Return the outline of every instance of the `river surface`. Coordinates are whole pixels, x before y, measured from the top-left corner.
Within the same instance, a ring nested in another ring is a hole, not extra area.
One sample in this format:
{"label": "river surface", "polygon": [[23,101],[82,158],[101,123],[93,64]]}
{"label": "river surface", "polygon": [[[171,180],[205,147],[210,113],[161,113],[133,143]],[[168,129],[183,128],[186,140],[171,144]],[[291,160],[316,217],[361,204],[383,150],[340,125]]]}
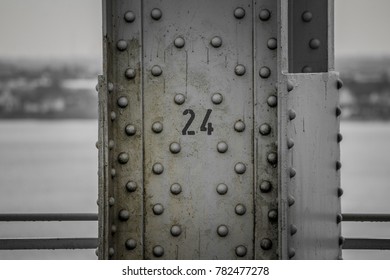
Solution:
{"label": "river surface", "polygon": [[[95,144],[97,137],[97,121],[85,120],[65,121],[0,121],[0,213],[59,212],[97,213],[97,151]],[[342,143],[342,185],[344,192],[342,199],[342,208],[344,213],[390,213],[390,133],[390,122],[343,122],[341,128],[344,139]],[[69,237],[97,237],[97,222],[45,222],[17,223],[0,223],[0,238]],[[41,251],[0,251],[0,259],[97,259],[93,250],[43,250]],[[367,237],[390,238],[390,223],[343,223],[343,237]],[[343,253],[345,259],[390,259],[390,251],[345,251]]]}

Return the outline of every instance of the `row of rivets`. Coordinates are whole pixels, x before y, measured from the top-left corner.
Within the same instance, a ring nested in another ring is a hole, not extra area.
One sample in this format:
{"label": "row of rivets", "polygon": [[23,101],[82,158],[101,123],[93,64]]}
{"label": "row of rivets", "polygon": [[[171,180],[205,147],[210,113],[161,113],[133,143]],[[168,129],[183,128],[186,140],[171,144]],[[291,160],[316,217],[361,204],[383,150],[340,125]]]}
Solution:
{"label": "row of rivets", "polygon": [[[153,255],[156,257],[162,257],[164,254],[164,249],[162,246],[158,245],[153,247]],[[241,246],[237,246],[235,250],[236,255],[240,257],[244,257],[247,253],[247,249],[245,246],[239,245]],[[115,249],[111,248],[109,250],[110,253],[112,250],[112,254],[110,254],[110,256],[114,255],[114,250]],[[271,245],[272,247],[272,244]]]}

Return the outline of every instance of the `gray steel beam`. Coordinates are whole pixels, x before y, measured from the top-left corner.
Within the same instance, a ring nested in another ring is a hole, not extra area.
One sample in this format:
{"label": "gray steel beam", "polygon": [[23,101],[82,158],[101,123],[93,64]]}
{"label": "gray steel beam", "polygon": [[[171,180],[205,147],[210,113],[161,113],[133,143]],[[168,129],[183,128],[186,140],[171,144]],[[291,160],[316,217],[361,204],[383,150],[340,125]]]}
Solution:
{"label": "gray steel beam", "polygon": [[390,239],[378,239],[358,238],[346,238],[342,247],[343,249],[356,250],[390,250]]}
{"label": "gray steel beam", "polygon": [[343,215],[342,213],[342,218],[343,222],[390,222],[390,214],[371,214],[353,213],[344,213]]}
{"label": "gray steel beam", "polygon": [[47,238],[43,239],[0,239],[0,250],[37,250],[72,249],[96,249],[98,244],[97,238]]}
{"label": "gray steel beam", "polygon": [[27,221],[32,221],[30,222],[39,221],[98,221],[98,215],[94,213],[30,213],[26,214],[26,213],[15,214],[0,214],[0,222],[4,222]]}

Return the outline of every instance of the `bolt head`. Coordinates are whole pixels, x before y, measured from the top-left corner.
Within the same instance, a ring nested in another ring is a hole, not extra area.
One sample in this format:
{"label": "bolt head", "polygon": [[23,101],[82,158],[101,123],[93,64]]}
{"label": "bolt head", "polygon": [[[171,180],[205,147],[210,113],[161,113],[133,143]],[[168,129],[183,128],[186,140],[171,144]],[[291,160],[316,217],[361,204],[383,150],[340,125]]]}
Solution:
{"label": "bolt head", "polygon": [[265,66],[261,68],[260,67],[259,73],[260,77],[264,79],[268,78],[268,76],[269,78],[271,74],[271,70],[267,67]]}
{"label": "bolt head", "polygon": [[226,225],[220,225],[219,227],[218,225],[217,231],[218,235],[222,237],[223,237],[227,236],[229,231]]}
{"label": "bolt head", "polygon": [[217,105],[221,103],[222,103],[223,99],[223,97],[220,93],[217,93],[213,94],[211,99],[213,103]]}
{"label": "bolt head", "polygon": [[271,133],[271,129],[270,125],[266,124],[262,124],[259,129],[260,134],[263,135],[269,135]]}
{"label": "bolt head", "polygon": [[236,164],[234,168],[236,173],[239,174],[244,174],[246,171],[246,167],[244,163],[239,162],[239,163]]}
{"label": "bolt head", "polygon": [[125,73],[125,77],[130,80],[135,78],[136,74],[136,72],[133,68],[129,68],[127,69],[126,69]]}
{"label": "bolt head", "polygon": [[270,192],[272,188],[272,184],[268,181],[262,181],[260,185],[260,190],[262,193],[266,193]]}
{"label": "bolt head", "polygon": [[288,251],[288,255],[290,259],[294,257],[295,255],[295,249],[293,248],[289,248]]}
{"label": "bolt head", "polygon": [[172,143],[171,143],[169,148],[171,152],[171,153],[176,154],[180,152],[181,151],[181,147],[179,143],[175,142],[174,142]]}
{"label": "bolt head", "polygon": [[290,120],[294,120],[296,117],[296,112],[292,109],[290,109],[288,113],[289,118]]}
{"label": "bolt head", "polygon": [[114,197],[110,197],[108,202],[109,204],[109,206],[113,206],[115,203],[115,198]]}
{"label": "bolt head", "polygon": [[336,117],[340,116],[342,112],[342,111],[339,105],[338,107],[337,105],[336,110]]}
{"label": "bolt head", "polygon": [[110,150],[114,147],[114,141],[113,140],[109,140],[108,146]]}
{"label": "bolt head", "polygon": [[120,210],[120,211],[118,216],[121,221],[127,221],[129,219],[130,215],[129,211],[124,209]]}
{"label": "bolt head", "polygon": [[108,91],[108,92],[112,92],[114,90],[114,86],[113,83],[109,82],[107,87]]}
{"label": "bolt head", "polygon": [[129,126],[128,124],[125,128],[125,132],[128,136],[132,136],[136,134],[136,129],[134,125],[129,124]]}
{"label": "bolt head", "polygon": [[162,15],[162,13],[160,9],[156,8],[155,8],[154,9],[153,8],[151,12],[151,16],[154,20],[158,20],[161,19]]}
{"label": "bolt head", "polygon": [[124,15],[124,19],[125,21],[130,23],[134,22],[135,18],[135,16],[134,12],[130,11],[127,11]]}
{"label": "bolt head", "polygon": [[152,127],[152,131],[156,133],[161,133],[163,130],[163,124],[159,122],[154,122],[156,123],[153,123]]}
{"label": "bolt head", "polygon": [[336,161],[336,170],[337,170],[341,169],[342,165],[340,161]]}
{"label": "bolt head", "polygon": [[307,11],[303,12],[302,16],[302,20],[305,22],[309,22],[311,21],[313,16],[311,12]]}
{"label": "bolt head", "polygon": [[245,123],[242,121],[241,120],[237,121],[234,125],[234,127],[235,131],[239,132],[243,132],[245,129]]}
{"label": "bolt head", "polygon": [[338,79],[337,82],[337,89],[341,89],[343,86],[343,81],[340,79]]}
{"label": "bolt head", "polygon": [[163,208],[162,204],[158,203],[154,205],[152,211],[153,209],[153,213],[156,215],[161,215],[164,211],[164,206]]}
{"label": "bolt head", "polygon": [[273,209],[268,212],[268,216],[269,220],[275,221],[275,219],[276,221],[278,217],[278,213],[277,210]]}
{"label": "bolt head", "polygon": [[175,183],[171,185],[170,190],[172,194],[177,195],[181,193],[182,192],[182,188],[180,184],[176,183]]}
{"label": "bolt head", "polygon": [[290,170],[289,174],[290,172],[289,176],[290,174],[290,178],[292,178],[296,176],[296,170],[295,169],[291,167]]}
{"label": "bolt head", "polygon": [[110,247],[108,251],[108,255],[111,257],[114,256],[115,252],[114,248]]}
{"label": "bolt head", "polygon": [[184,47],[185,43],[185,42],[184,38],[180,37],[178,37],[174,40],[174,44],[177,48],[181,48]]}
{"label": "bolt head", "polygon": [[238,64],[235,68],[235,74],[239,76],[243,76],[245,74],[246,70],[244,65]]}
{"label": "bolt head", "polygon": [[217,145],[217,149],[219,153],[224,153],[228,150],[228,146],[226,142],[221,141],[221,143],[220,141]]}
{"label": "bolt head", "polygon": [[175,237],[179,236],[182,232],[182,230],[180,226],[178,225],[173,225],[171,228],[170,233],[171,231],[172,236],[176,236]]}
{"label": "bolt head", "polygon": [[121,164],[125,164],[129,161],[129,157],[128,153],[123,152],[119,154],[118,157],[118,162]]}
{"label": "bolt head", "polygon": [[287,88],[288,92],[292,91],[294,89],[294,85],[292,81],[288,81],[287,84]]}
{"label": "bolt head", "polygon": [[238,257],[244,257],[247,253],[247,248],[245,246],[239,245],[241,246],[236,247],[235,252]]}
{"label": "bolt head", "polygon": [[260,241],[260,245],[263,250],[270,250],[272,247],[272,241],[270,239],[266,238],[265,238]]}
{"label": "bolt head", "polygon": [[291,195],[289,195],[287,199],[287,201],[290,208],[292,205],[294,205],[295,201],[295,198]]}
{"label": "bolt head", "polygon": [[272,165],[276,165],[278,161],[278,157],[276,153],[272,152],[268,154],[267,157],[267,161]]}
{"label": "bolt head", "polygon": [[344,192],[342,188],[338,188],[338,197],[341,197],[342,196]]}
{"label": "bolt head", "polygon": [[128,99],[126,97],[122,96],[123,97],[119,97],[117,101],[117,103],[120,108],[124,108],[127,107],[128,103]]}
{"label": "bolt head", "polygon": [[116,171],[113,167],[111,170],[111,176],[113,179],[116,175]]}
{"label": "bolt head", "polygon": [[185,96],[182,94],[176,94],[174,98],[174,102],[178,105],[182,105],[185,101]]}
{"label": "bolt head", "polygon": [[216,189],[217,193],[221,195],[225,195],[228,191],[228,189],[227,185],[221,183],[220,185],[219,183]]}
{"label": "bolt head", "polygon": [[151,70],[152,75],[157,77],[161,75],[162,74],[162,70],[160,66],[156,65],[154,65]]}
{"label": "bolt head", "polygon": [[267,100],[267,104],[271,107],[276,107],[277,105],[277,97],[274,95],[270,95]]}
{"label": "bolt head", "polygon": [[111,121],[114,121],[116,118],[116,114],[113,110],[110,115]]}
{"label": "bolt head", "polygon": [[309,47],[312,49],[318,49],[320,47],[321,43],[319,39],[313,38],[315,39],[311,39],[309,43]]}
{"label": "bolt head", "polygon": [[119,40],[117,43],[117,49],[120,51],[125,51],[127,49],[128,45],[127,41],[123,40]]}
{"label": "bolt head", "polygon": [[152,168],[154,174],[158,175],[163,173],[164,169],[163,165],[160,163],[155,163]]}
{"label": "bolt head", "polygon": [[245,214],[246,212],[246,207],[242,204],[237,204],[235,208],[235,212],[236,214],[241,216]]}
{"label": "bolt head", "polygon": [[260,20],[264,21],[268,21],[270,19],[271,15],[270,11],[267,9],[262,9],[259,14],[259,16]]}
{"label": "bolt head", "polygon": [[337,214],[336,219],[337,224],[339,224],[343,219],[342,214],[338,213],[340,214]]}
{"label": "bolt head", "polygon": [[290,137],[287,141],[287,148],[289,149],[293,148],[293,147],[295,144],[293,139],[291,138]]}
{"label": "bolt head", "polygon": [[156,257],[160,257],[164,255],[164,250],[162,246],[158,245],[156,246],[154,246],[153,249],[153,255]]}
{"label": "bolt head", "polygon": [[292,236],[296,234],[298,229],[297,228],[294,224],[291,224],[290,227],[290,235]]}
{"label": "bolt head", "polygon": [[136,248],[137,244],[137,242],[133,239],[128,239],[127,241],[126,239],[125,246],[127,250],[132,250]]}
{"label": "bolt head", "polygon": [[243,8],[239,7],[234,10],[234,15],[237,19],[241,19],[244,18],[245,14],[245,10]]}
{"label": "bolt head", "polygon": [[222,45],[222,41],[221,37],[217,36],[216,36],[212,38],[210,42],[210,43],[214,48],[218,48]]}
{"label": "bolt head", "polygon": [[126,190],[129,192],[135,192],[137,190],[137,186],[136,182],[132,181],[128,181],[126,185]]}
{"label": "bolt head", "polygon": [[270,38],[267,42],[267,47],[272,50],[275,50],[277,47],[277,39],[275,38]]}

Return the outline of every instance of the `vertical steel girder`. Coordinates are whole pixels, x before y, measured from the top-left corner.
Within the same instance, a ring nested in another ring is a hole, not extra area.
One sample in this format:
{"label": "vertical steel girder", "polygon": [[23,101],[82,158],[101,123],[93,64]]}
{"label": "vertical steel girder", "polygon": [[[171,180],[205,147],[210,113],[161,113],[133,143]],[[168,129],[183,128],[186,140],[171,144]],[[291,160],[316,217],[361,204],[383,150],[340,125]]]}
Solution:
{"label": "vertical steel girder", "polygon": [[[98,254],[100,259],[281,259],[294,258],[336,258],[340,251],[338,244],[340,230],[335,218],[340,209],[337,193],[340,174],[333,168],[339,157],[338,143],[330,136],[338,132],[338,120],[331,112],[337,105],[337,74],[327,71],[332,62],[323,69],[317,68],[316,55],[304,63],[313,63],[313,69],[319,69],[318,74],[288,74],[288,63],[300,64],[305,51],[294,50],[294,61],[288,60],[288,46],[295,45],[294,38],[288,38],[288,15],[297,15],[310,1],[260,0],[197,1],[181,0],[146,1],[104,0],[103,4],[104,62],[104,75],[99,77],[99,246]],[[332,59],[332,47],[327,47],[326,59],[321,53],[319,61]],[[320,38],[321,44],[332,46],[332,41],[312,33],[313,38]],[[293,109],[296,113],[296,121],[289,119]],[[325,17],[332,11],[333,6],[330,2]],[[294,34],[299,33],[299,25],[294,25]],[[297,175],[291,177],[292,167]],[[313,8],[313,19],[318,11]],[[294,196],[295,204],[290,204]]]}

